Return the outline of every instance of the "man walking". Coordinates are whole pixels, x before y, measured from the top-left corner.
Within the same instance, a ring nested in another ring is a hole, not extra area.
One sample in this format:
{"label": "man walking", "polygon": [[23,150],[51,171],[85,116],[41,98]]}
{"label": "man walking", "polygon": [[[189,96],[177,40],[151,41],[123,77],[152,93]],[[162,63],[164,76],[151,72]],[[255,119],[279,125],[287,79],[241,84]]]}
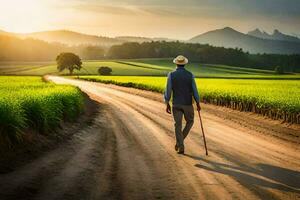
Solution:
{"label": "man walking", "polygon": [[[177,65],[176,70],[168,74],[166,89],[164,97],[166,105],[167,105],[166,110],[167,113],[171,114],[171,107],[169,103],[172,93],[172,100],[173,106],[172,110],[175,123],[175,133],[176,139],[175,150],[180,154],[184,154],[184,140],[187,136],[194,123],[193,97],[196,102],[198,112],[201,110],[200,104],[200,100],[195,80],[193,74],[185,69],[185,65],[188,63],[188,59],[181,55],[176,57],[172,62]],[[183,115],[186,122],[184,129],[182,131],[182,123]]]}

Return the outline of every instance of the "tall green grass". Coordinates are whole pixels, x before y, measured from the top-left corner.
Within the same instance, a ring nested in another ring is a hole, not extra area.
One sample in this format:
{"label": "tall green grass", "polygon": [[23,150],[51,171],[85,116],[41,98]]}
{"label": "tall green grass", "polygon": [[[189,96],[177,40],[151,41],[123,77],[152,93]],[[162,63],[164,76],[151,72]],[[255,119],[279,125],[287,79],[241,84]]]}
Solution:
{"label": "tall green grass", "polygon": [[[231,108],[242,111],[258,113],[273,119],[279,119],[288,122],[300,124],[300,81],[296,80],[265,80],[227,79],[197,78],[196,80],[201,99],[205,102]],[[166,77],[154,77],[132,76],[80,76],[81,79],[105,83],[110,83],[122,86],[131,87],[159,92],[163,93],[166,85]]]}
{"label": "tall green grass", "polygon": [[22,140],[24,134],[26,134],[25,130],[31,129],[41,134],[48,134],[54,128],[58,127],[63,120],[74,120],[81,111],[83,107],[83,98],[79,89],[75,87],[66,85],[56,85],[53,83],[47,83],[42,81],[41,77],[14,77],[0,76],[0,140],[5,143],[10,145]]}

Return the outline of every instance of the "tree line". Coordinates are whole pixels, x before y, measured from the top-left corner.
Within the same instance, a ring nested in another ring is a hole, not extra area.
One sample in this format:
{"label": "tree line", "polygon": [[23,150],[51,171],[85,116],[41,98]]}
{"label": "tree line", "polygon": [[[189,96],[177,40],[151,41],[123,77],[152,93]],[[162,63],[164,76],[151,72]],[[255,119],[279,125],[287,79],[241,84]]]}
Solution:
{"label": "tree line", "polygon": [[112,46],[107,53],[107,57],[117,59],[121,58],[123,59],[146,58],[161,58],[174,57],[180,54],[187,56],[192,61],[210,64],[220,64],[240,67],[264,69],[269,70],[274,70],[278,66],[282,67],[285,72],[300,72],[300,55],[298,54],[291,55],[271,54],[252,54],[245,52],[240,48],[231,48],[215,47],[208,45],[196,44],[177,42],[146,42],[144,43],[126,43],[119,45]]}

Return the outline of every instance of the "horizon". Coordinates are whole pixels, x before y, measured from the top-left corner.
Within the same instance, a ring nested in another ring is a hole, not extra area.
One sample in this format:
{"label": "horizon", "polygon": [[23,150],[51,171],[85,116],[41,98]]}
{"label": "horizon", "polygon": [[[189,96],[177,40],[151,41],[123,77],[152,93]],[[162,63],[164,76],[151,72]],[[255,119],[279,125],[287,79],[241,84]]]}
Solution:
{"label": "horizon", "polygon": [[101,37],[115,38],[122,37],[128,37],[147,38],[153,39],[158,38],[163,38],[167,39],[176,40],[182,41],[189,40],[192,38],[205,33],[218,30],[222,30],[228,28],[230,28],[241,33],[246,34],[247,34],[252,31],[258,30],[263,33],[266,33],[270,35],[275,34],[273,33],[277,30],[282,33],[285,34],[287,34],[291,36],[298,37],[300,40],[300,34],[290,34],[285,32],[281,30],[275,29],[273,31],[269,32],[264,30],[260,28],[257,28],[243,32],[232,27],[226,26],[222,28],[212,29],[214,30],[209,30],[206,32],[198,34],[199,35],[192,36],[190,38],[182,39],[166,37],[161,37],[155,36],[153,37],[149,36],[149,37],[142,35],[125,35],[109,36],[99,35],[81,32],[79,31],[68,29],[58,29],[48,30],[44,30],[33,32],[23,32],[25,33],[19,32],[11,32],[6,30],[0,29],[0,31],[3,31],[8,33],[17,34],[31,34],[49,32],[61,32],[65,31],[68,32],[72,32],[81,34],[85,35]]}
{"label": "horizon", "polygon": [[271,0],[240,2],[238,3],[234,0],[226,1],[226,5],[223,0],[215,0],[208,2],[201,0],[188,0],[184,5],[180,5],[180,0],[170,1],[153,1],[147,0],[139,1],[133,0],[110,2],[106,0],[99,1],[91,0],[70,0],[66,2],[61,2],[57,0],[42,0],[44,1],[32,0],[25,1],[12,0],[8,1],[0,0],[2,17],[0,20],[0,29],[8,32],[21,33],[26,33],[61,30],[67,30],[85,34],[109,37],[127,36],[159,38],[168,38],[182,40],[186,40],[198,35],[209,31],[226,27],[230,27],[242,33],[246,33],[257,28],[268,33],[273,33],[273,30],[277,29],[284,33],[299,37],[300,33],[300,27],[299,23],[300,15],[298,11],[300,7],[296,0],[283,1],[285,0]]}

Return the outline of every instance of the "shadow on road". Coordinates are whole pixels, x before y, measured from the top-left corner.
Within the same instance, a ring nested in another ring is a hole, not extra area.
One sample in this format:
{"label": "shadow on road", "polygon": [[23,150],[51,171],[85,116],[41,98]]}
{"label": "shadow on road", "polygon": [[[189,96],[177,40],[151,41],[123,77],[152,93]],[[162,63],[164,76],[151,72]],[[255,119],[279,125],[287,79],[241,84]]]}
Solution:
{"label": "shadow on road", "polygon": [[229,165],[205,159],[205,158],[198,157],[186,154],[186,156],[196,160],[203,161],[200,163],[195,165],[196,167],[210,171],[219,173],[231,176],[241,184],[245,186],[249,189],[254,191],[258,196],[263,196],[265,197],[271,195],[266,191],[261,189],[268,188],[275,189],[286,192],[290,192],[300,194],[300,172],[275,166],[260,163],[253,167],[247,165],[243,165],[237,164],[238,166]]}

